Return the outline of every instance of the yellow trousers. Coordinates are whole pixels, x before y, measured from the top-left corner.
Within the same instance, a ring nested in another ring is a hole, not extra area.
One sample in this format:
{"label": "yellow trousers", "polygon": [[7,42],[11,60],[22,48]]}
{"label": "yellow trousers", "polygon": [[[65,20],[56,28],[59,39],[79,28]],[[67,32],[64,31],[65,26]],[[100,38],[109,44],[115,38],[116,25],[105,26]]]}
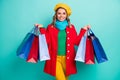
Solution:
{"label": "yellow trousers", "polygon": [[66,76],[65,72],[66,74],[66,56],[57,56],[56,67],[56,80],[68,80],[68,76]]}

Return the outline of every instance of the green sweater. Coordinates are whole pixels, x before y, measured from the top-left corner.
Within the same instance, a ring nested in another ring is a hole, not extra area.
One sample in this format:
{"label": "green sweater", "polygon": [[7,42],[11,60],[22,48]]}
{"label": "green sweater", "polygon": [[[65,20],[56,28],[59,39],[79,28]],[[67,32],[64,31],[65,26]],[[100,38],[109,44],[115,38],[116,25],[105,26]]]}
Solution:
{"label": "green sweater", "polygon": [[66,31],[64,30],[60,30],[58,34],[58,55],[61,56],[65,56],[66,52]]}

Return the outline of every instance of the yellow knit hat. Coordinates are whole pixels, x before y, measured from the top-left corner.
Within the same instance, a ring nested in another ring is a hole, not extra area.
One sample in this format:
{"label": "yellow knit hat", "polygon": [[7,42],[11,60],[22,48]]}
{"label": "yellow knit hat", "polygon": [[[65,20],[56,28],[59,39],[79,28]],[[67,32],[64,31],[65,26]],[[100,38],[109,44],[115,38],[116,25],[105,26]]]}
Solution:
{"label": "yellow knit hat", "polygon": [[71,11],[70,7],[66,4],[62,3],[58,3],[54,8],[55,11],[59,8],[61,7],[65,9],[67,12],[68,16],[70,16],[72,11]]}

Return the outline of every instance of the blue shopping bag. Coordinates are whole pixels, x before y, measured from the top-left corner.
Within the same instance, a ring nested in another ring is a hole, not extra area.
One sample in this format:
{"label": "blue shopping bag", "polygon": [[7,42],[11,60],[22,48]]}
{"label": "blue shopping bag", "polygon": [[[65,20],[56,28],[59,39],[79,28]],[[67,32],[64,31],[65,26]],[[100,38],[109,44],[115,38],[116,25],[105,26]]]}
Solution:
{"label": "blue shopping bag", "polygon": [[32,41],[33,43],[34,36],[38,35],[37,28],[35,27],[33,27],[31,31],[28,33],[27,34],[20,45],[17,50],[17,57],[18,55],[21,59],[22,58],[26,60],[29,54],[31,46],[32,46]]}
{"label": "blue shopping bag", "polygon": [[108,59],[102,46],[99,40],[94,34],[90,28],[89,32],[92,39],[92,41],[94,49],[97,62],[100,63],[108,61]]}
{"label": "blue shopping bag", "polygon": [[32,43],[32,42],[34,38],[34,34],[30,33],[28,33],[25,37],[20,46],[18,47],[17,52],[17,57],[18,55],[21,59],[22,58],[26,60],[28,56]]}
{"label": "blue shopping bag", "polygon": [[86,31],[83,37],[82,37],[78,47],[77,52],[75,58],[76,61],[85,62],[85,57],[86,45],[87,32],[88,31]]}

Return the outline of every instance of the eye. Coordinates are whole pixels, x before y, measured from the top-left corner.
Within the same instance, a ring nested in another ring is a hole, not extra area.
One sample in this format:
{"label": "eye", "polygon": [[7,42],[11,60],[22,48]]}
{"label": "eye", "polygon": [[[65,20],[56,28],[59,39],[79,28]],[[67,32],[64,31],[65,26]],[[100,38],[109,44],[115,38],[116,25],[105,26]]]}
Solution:
{"label": "eye", "polygon": [[65,11],[63,14],[64,15],[66,15]]}
{"label": "eye", "polygon": [[60,15],[62,13],[59,12],[56,14]]}

